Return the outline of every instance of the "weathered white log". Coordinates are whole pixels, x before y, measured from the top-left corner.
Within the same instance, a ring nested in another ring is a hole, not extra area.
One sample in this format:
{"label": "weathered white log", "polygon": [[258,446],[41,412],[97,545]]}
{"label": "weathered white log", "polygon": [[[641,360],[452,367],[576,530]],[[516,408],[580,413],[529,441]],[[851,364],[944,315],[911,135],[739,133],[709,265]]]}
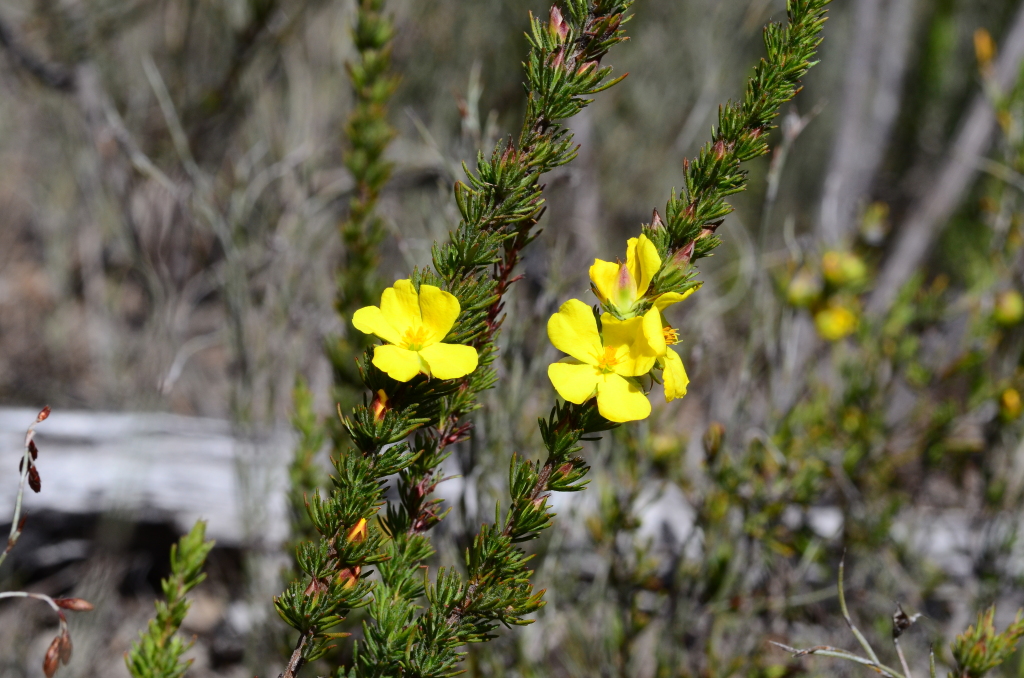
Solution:
{"label": "weathered white log", "polygon": [[[208,534],[223,545],[277,546],[287,535],[285,492],[287,484],[287,465],[294,441],[289,430],[277,430],[252,442],[234,436],[230,422],[165,414],[88,412],[55,410],[48,420],[39,425],[35,439],[40,450],[37,464],[43,487],[38,495],[26,489],[25,505],[29,515],[44,510],[75,514],[116,513],[140,520],[169,520],[185,531],[199,518],[208,521]],[[25,431],[37,415],[35,409],[0,409],[0,523],[9,522],[17,491],[19,462],[23,451]]]}

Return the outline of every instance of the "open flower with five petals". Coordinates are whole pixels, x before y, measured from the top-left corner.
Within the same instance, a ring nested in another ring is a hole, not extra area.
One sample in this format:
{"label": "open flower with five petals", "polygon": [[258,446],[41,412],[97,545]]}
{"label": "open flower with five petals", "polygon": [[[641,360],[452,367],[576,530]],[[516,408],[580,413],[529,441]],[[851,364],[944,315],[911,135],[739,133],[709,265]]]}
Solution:
{"label": "open flower with five petals", "polygon": [[394,379],[406,383],[421,373],[441,379],[454,379],[468,375],[476,369],[478,362],[478,351],[470,346],[441,342],[457,321],[461,308],[455,296],[432,285],[422,284],[418,291],[409,279],[397,281],[383,292],[380,307],[372,306],[361,308],[353,315],[353,325],[362,332],[375,335],[388,343],[374,348],[373,364]]}
{"label": "open flower with five petals", "polygon": [[549,365],[548,375],[557,392],[568,402],[582,404],[596,395],[599,413],[611,422],[625,422],[643,419],[650,415],[651,405],[641,387],[632,379],[648,373],[657,361],[656,347],[652,347],[646,337],[661,333],[660,311],[653,309],[642,317],[621,321],[606,313],[601,318],[603,333],[599,330],[592,309],[582,301],[573,299],[568,301],[548,321],[548,335],[554,346],[571,357]]}
{"label": "open flower with five petals", "polygon": [[[651,282],[662,266],[662,261],[655,245],[644,235],[627,240],[626,262],[610,262],[596,259],[590,270],[592,287],[601,302],[615,310],[622,318],[630,318],[636,316],[638,304],[648,293]],[[685,299],[693,290],[683,293],[670,292],[659,295],[654,301],[655,306],[661,309]]]}

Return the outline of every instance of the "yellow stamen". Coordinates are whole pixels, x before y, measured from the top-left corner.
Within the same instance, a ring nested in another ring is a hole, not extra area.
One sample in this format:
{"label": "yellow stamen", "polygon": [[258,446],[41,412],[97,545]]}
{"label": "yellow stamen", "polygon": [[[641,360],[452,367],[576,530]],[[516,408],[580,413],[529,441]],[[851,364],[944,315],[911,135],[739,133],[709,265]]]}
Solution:
{"label": "yellow stamen", "polygon": [[622,361],[616,356],[616,348],[613,346],[606,346],[604,349],[604,355],[599,358],[597,368],[603,373],[610,373],[614,371],[614,367]]}
{"label": "yellow stamen", "polygon": [[416,351],[422,350],[427,339],[427,331],[425,327],[419,326],[414,329],[410,328],[403,334],[403,347],[409,350]]}
{"label": "yellow stamen", "polygon": [[666,345],[674,345],[680,343],[677,330],[671,327],[663,327],[663,334],[665,341]]}

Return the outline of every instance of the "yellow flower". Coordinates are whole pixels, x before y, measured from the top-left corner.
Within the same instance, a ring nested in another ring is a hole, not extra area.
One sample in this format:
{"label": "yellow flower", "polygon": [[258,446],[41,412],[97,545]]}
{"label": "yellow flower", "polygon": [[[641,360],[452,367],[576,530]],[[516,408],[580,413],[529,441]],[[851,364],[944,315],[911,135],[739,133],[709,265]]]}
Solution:
{"label": "yellow flower", "polygon": [[[647,293],[653,278],[663,264],[655,246],[645,235],[627,240],[627,254],[625,263],[614,263],[597,259],[589,270],[594,291],[603,304],[609,305],[625,318],[629,318],[635,315],[634,307]],[[655,305],[660,309],[683,300],[693,292],[692,288],[683,294],[672,292],[660,295],[655,301]]]}
{"label": "yellow flower", "polygon": [[397,381],[407,382],[421,373],[441,379],[460,378],[474,371],[478,363],[478,351],[471,346],[442,343],[442,339],[449,333],[460,312],[460,305],[455,296],[434,286],[422,284],[418,293],[410,280],[400,280],[383,292],[380,307],[372,306],[361,308],[353,315],[353,325],[362,332],[375,335],[389,343],[374,348],[373,364]]}
{"label": "yellow flower", "polygon": [[1008,290],[999,294],[996,298],[993,314],[993,319],[1000,325],[1008,327],[1018,324],[1024,317],[1024,298],[1020,293],[1015,290]]}
{"label": "yellow flower", "polygon": [[666,401],[671,402],[686,395],[689,380],[680,356],[674,349],[669,346],[679,343],[677,330],[666,325],[662,330],[662,345],[655,344],[656,349],[663,347],[659,357],[663,372],[662,376]]}
{"label": "yellow flower", "polygon": [[836,286],[860,283],[867,275],[867,267],[863,260],[856,255],[848,252],[828,251],[822,256],[822,271],[825,278],[828,282]]}
{"label": "yellow flower", "polygon": [[857,317],[853,312],[843,306],[832,306],[818,312],[815,316],[815,324],[819,333],[825,340],[834,342],[844,338],[855,330],[858,322]]}
{"label": "yellow flower", "polygon": [[654,308],[644,316],[621,321],[606,313],[602,316],[603,338],[591,308],[581,301],[573,299],[566,302],[548,321],[548,335],[555,347],[571,356],[549,366],[548,375],[556,391],[568,402],[582,404],[596,394],[599,413],[612,422],[627,422],[646,418],[651,413],[651,405],[642,389],[628,378],[644,375],[652,369],[658,356],[646,337],[660,331],[660,312]]}
{"label": "yellow flower", "polygon": [[1005,421],[1011,421],[1017,419],[1024,410],[1020,394],[1015,388],[1008,388],[1002,392],[1000,399],[1000,412]]}

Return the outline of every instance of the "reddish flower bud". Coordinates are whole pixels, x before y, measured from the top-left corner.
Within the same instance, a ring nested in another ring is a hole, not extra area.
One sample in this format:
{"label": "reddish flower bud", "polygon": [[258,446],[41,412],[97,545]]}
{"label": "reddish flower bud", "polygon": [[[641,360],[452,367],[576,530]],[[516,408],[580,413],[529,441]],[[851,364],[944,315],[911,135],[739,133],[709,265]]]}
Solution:
{"label": "reddish flower bud", "polygon": [[50,416],[51,410],[50,406],[46,406],[38,413],[36,422],[39,423],[45,420]]}
{"label": "reddish flower bud", "polygon": [[59,636],[59,650],[60,660],[62,664],[67,665],[71,659],[73,647],[70,635],[67,629],[64,629],[61,636]]}
{"label": "reddish flower bud", "polygon": [[373,413],[375,421],[379,422],[384,418],[384,414],[388,408],[389,399],[383,389],[377,391],[371,404],[371,409]]}
{"label": "reddish flower bud", "polygon": [[28,482],[30,487],[35,493],[39,493],[41,490],[41,480],[38,471],[34,465],[30,465],[28,471]]}
{"label": "reddish flower bud", "polygon": [[78,598],[58,598],[53,601],[58,607],[70,610],[77,611],[92,611],[95,607],[86,600]]}
{"label": "reddish flower bud", "polygon": [[28,448],[32,458],[35,461],[38,457],[38,449],[34,441],[35,440],[30,440],[28,444]]}
{"label": "reddish flower bud", "polygon": [[340,572],[337,577],[337,582],[341,584],[345,588],[350,588],[356,585],[358,582],[361,571],[361,567],[355,565],[354,567],[345,569]]}
{"label": "reddish flower bud", "polygon": [[62,643],[61,637],[59,636],[53,639],[44,657],[43,670],[46,678],[52,678],[58,669],[60,658]]}
{"label": "reddish flower bud", "polygon": [[347,541],[352,542],[359,543],[363,541],[367,538],[367,522],[365,518],[361,518],[357,523],[357,524],[350,529],[346,536]]}
{"label": "reddish flower bud", "polygon": [[557,6],[552,6],[550,13],[549,27],[552,37],[556,38],[559,42],[565,42],[569,32],[569,26],[564,20],[562,15]]}
{"label": "reddish flower bud", "polygon": [[653,212],[651,226],[652,229],[659,229],[664,228],[664,223],[657,209],[654,209]]}

